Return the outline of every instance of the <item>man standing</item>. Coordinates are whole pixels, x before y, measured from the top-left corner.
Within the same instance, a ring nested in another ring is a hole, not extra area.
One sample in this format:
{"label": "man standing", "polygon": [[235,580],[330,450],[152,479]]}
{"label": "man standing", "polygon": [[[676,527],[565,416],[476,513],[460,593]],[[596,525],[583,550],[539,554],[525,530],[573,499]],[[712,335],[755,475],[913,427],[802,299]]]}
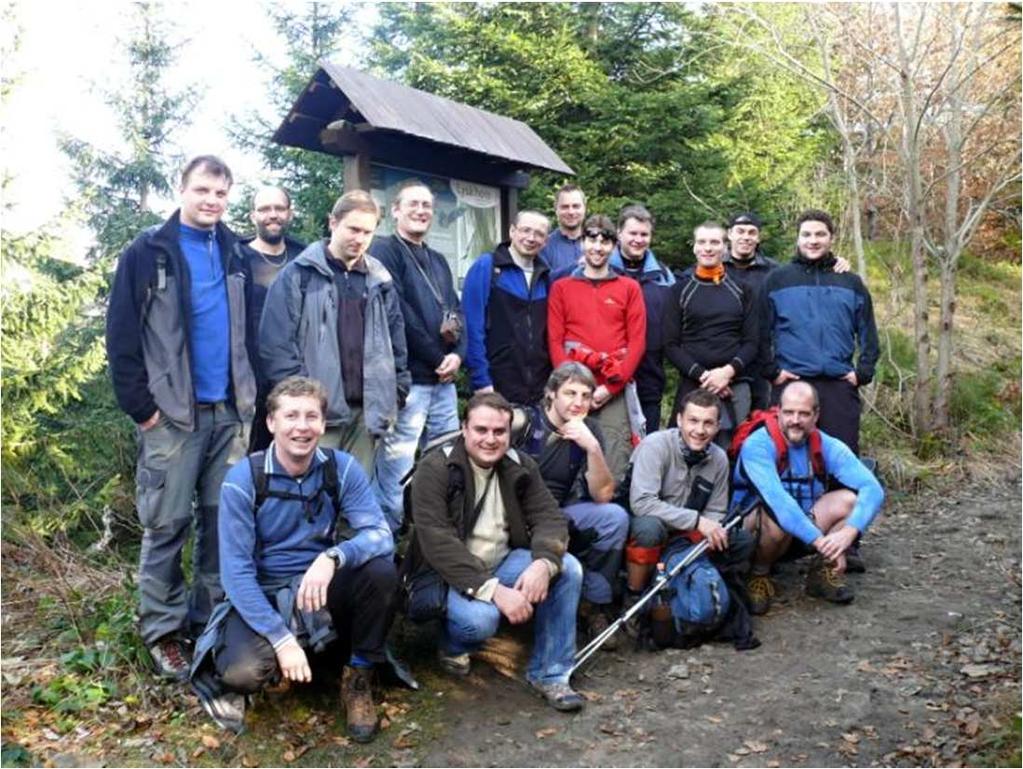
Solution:
{"label": "man standing", "polygon": [[578,561],[566,552],[568,539],[566,523],[532,459],[509,448],[512,407],[499,393],[476,393],[467,404],[462,433],[449,452],[433,451],[420,462],[412,481],[412,503],[416,518],[416,534],[410,558],[425,560],[449,587],[440,658],[442,667],[456,675],[469,674],[471,653],[496,632],[502,617],[517,625],[535,617],[535,643],[527,671],[527,681],[553,708],[567,712],[582,709],[585,700],[568,685],[575,651],[575,624],[583,573]]}
{"label": "man standing", "polygon": [[641,288],[635,281],[610,271],[608,261],[616,241],[616,231],[610,219],[602,214],[588,218],[584,227],[584,265],[553,285],[548,311],[548,337],[552,363],[556,368],[569,359],[581,362],[593,371],[598,385],[593,395],[592,404],[607,441],[606,457],[616,484],[624,477],[632,450],[632,430],[623,392],[632,379],[645,352],[646,315]]}
{"label": "man standing", "polygon": [[[764,375],[774,383],[776,393],[787,381],[802,379],[814,385],[820,401],[820,428],[859,454],[860,388],[872,380],[879,353],[871,296],[859,276],[850,272],[834,272],[836,261],[831,251],[835,226],[826,211],[808,210],[797,219],[797,256],[793,262],[771,272],[764,284],[760,330],[774,355],[766,362]],[[853,362],[858,347],[858,361]]]}
{"label": "man standing", "polygon": [[384,648],[397,583],[391,534],[362,469],[350,454],[318,446],[325,429],[326,389],[317,381],[292,376],[277,385],[269,396],[268,428],[274,438],[269,449],[238,463],[228,473],[221,492],[220,557],[227,602],[220,605],[197,645],[192,681],[202,705],[220,726],[239,733],[244,725],[245,698],[282,677],[298,684],[311,681],[310,653],[338,654],[345,663],[340,690],[350,736],[360,743],[371,740],[376,730],[376,713],[370,690],[373,666],[387,660]]}
{"label": "man standing", "polygon": [[467,361],[472,389],[476,392],[497,391],[514,404],[536,406],[542,401],[544,386],[551,369],[547,346],[548,295],[550,283],[550,270],[546,261],[538,256],[547,238],[550,221],[537,211],[525,210],[518,213],[509,231],[510,242],[500,244],[493,252],[481,255],[473,264],[466,275],[462,297],[467,333]]}
{"label": "man standing", "polygon": [[[542,478],[568,520],[570,530],[569,551],[581,561],[583,568],[582,603],[579,611],[591,639],[608,628],[610,610],[629,526],[628,515],[622,507],[610,502],[615,492],[615,483],[603,455],[603,438],[598,423],[588,415],[596,383],[590,370],[580,363],[568,361],[553,371],[546,385],[544,408],[540,422],[527,436],[523,449],[537,461]],[[611,650],[612,646],[605,644],[603,648]]]}
{"label": "man standing", "polygon": [[657,260],[650,247],[654,225],[654,218],[643,205],[633,204],[623,208],[618,218],[618,243],[610,258],[611,269],[637,281],[642,289],[647,319],[646,332],[646,352],[636,372],[635,378],[638,397],[645,417],[647,434],[660,429],[661,403],[666,381],[663,360],[663,316],[676,281],[671,271]]}
{"label": "man standing", "polygon": [[256,373],[257,389],[256,410],[251,433],[250,451],[264,450],[271,440],[266,424],[266,399],[270,389],[268,380],[262,370],[258,352],[259,324],[269,287],[285,264],[300,254],[306,245],[286,235],[293,217],[290,196],[282,187],[264,187],[254,194],[249,220],[256,226],[256,236],[238,241],[238,253],[253,277],[247,304],[248,318],[246,336],[250,349],[250,357]]}
{"label": "man standing", "polygon": [[701,387],[722,399],[722,417],[716,440],[720,446],[727,447],[733,431],[750,412],[750,386],[745,372],[756,359],[758,340],[756,329],[757,315],[754,296],[728,275],[723,264],[725,229],[713,222],[704,222],[693,231],[696,266],[683,274],[667,305],[664,318],[665,353],[679,371],[679,384],[675,403],[678,410],[685,395]]}
{"label": "man standing", "polygon": [[424,433],[427,442],[458,429],[457,396],[454,382],[465,354],[466,342],[459,302],[450,269],[444,256],[427,245],[425,239],[433,219],[434,196],[426,184],[414,178],[400,185],[392,206],[396,232],[388,238],[375,238],[369,250],[391,273],[401,303],[411,379],[411,390],[394,428],[382,437],[378,453],[374,486],[388,522],[395,532],[401,527],[403,513],[401,481],[412,467],[416,450]]}
{"label": "man standing", "polygon": [[[746,528],[756,533],[757,544],[749,585],[752,614],[766,614],[775,591],[770,576],[771,565],[782,557],[815,556],[807,574],[806,593],[841,605],[851,602],[855,596],[844,580],[847,552],[879,512],[884,499],[883,489],[875,477],[842,442],[816,428],[820,411],[815,388],[804,380],[791,381],[782,388],[778,413],[769,417],[762,429],[755,429],[742,444],[734,474],[734,506],[744,508],[758,496],[763,505],[747,519]],[[845,488],[827,492],[828,478],[833,478]]]}
{"label": "man standing", "polygon": [[[187,639],[200,631],[221,594],[217,551],[217,509],[220,486],[228,467],[244,455],[257,392],[246,344],[246,298],[248,275],[234,257],[235,236],[222,222],[232,178],[229,168],[215,156],[199,156],[189,161],[182,174],[179,209],[162,225],[142,232],[120,257],[110,298],[106,329],[107,354],[117,403],[138,425],[137,506],[143,533],[139,567],[139,631],[161,676],[184,681],[188,671]],[[193,585],[188,596],[180,558],[194,517]]]}
{"label": "man standing", "polygon": [[269,290],[260,326],[260,354],[268,379],[274,384],[294,375],[314,377],[328,388],[325,434],[321,442],[326,447],[341,448],[354,455],[369,475],[373,473],[375,441],[393,426],[410,387],[404,326],[398,295],[389,271],[366,251],[378,223],[379,208],[369,193],[358,190],[343,194],[335,204],[329,218],[331,237],[314,243],[284,268]]}
{"label": "man standing", "polygon": [[555,211],[559,227],[550,236],[541,253],[553,273],[560,274],[569,272],[579,264],[582,253],[582,226],[586,216],[586,200],[583,191],[574,184],[564,184],[555,194]]}

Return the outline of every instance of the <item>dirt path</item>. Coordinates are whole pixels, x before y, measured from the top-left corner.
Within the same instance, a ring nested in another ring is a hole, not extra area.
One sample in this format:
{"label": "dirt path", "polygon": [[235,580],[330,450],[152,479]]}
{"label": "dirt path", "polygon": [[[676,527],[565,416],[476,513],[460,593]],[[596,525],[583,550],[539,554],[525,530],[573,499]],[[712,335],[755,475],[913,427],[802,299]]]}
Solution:
{"label": "dirt path", "polygon": [[[97,705],[71,710],[65,700],[46,705],[38,695],[54,689],[69,668],[39,622],[40,592],[24,581],[39,565],[18,560],[25,554],[5,553],[3,765],[100,766],[145,765],[268,766],[771,766],[956,765],[981,751],[992,735],[1006,732],[1005,718],[1019,713],[1021,645],[1020,484],[1018,479],[1000,485],[970,485],[948,495],[927,494],[894,500],[864,543],[868,574],[851,577],[858,596],[852,605],[838,608],[803,596],[801,564],[788,564],[779,575],[780,601],[755,627],[763,646],[745,653],[720,644],[684,651],[603,653],[573,681],[591,700],[583,714],[565,715],[551,711],[521,685],[477,661],[468,680],[453,680],[437,670],[429,647],[412,644],[405,651],[424,687],[418,692],[397,688],[384,690],[386,727],[372,746],[360,747],[343,738],[343,715],[331,686],[265,694],[248,716],[246,733],[237,738],[218,731],[186,689],[154,682],[149,674],[123,681]],[[71,691],[79,698],[90,693],[80,683]]]}
{"label": "dirt path", "polygon": [[852,577],[858,595],[852,606],[836,607],[803,596],[801,564],[788,564],[778,579],[782,601],[755,626],[761,648],[740,653],[720,643],[686,651],[605,653],[574,681],[592,699],[583,714],[566,716],[549,711],[519,685],[485,669],[454,687],[460,696],[447,708],[446,719],[457,725],[427,749],[421,759],[425,765],[476,766],[603,765],[732,766],[949,765],[967,755],[993,726],[989,719],[994,703],[1007,696],[1017,709],[1020,698],[1020,494],[1018,481],[1003,486],[966,489],[958,500],[928,495],[902,501],[873,528],[864,548],[869,573]]}

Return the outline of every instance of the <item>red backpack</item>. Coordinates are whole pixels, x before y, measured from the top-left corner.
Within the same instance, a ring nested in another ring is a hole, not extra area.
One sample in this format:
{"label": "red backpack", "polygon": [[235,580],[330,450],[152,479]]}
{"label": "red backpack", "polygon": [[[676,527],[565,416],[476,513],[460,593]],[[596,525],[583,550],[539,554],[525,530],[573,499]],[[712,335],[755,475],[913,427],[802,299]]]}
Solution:
{"label": "red backpack", "polygon": [[[776,405],[764,410],[755,410],[749,416],[734,432],[727,454],[733,463],[737,461],[743,444],[752,433],[762,427],[766,428],[776,450],[776,467],[780,476],[788,467],[788,446],[781,429],[779,422],[780,407]],[[811,464],[814,476],[821,480],[826,477],[820,432],[815,428],[810,432],[808,440]]]}

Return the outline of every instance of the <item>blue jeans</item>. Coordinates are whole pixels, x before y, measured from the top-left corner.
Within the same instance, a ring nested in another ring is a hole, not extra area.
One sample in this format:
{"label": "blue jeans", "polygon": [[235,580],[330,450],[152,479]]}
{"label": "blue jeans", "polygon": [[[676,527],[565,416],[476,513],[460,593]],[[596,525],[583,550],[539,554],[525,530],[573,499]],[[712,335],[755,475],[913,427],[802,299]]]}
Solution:
{"label": "blue jeans", "polygon": [[[527,679],[532,682],[543,683],[567,682],[575,654],[576,618],[582,583],[582,566],[573,556],[567,554],[563,557],[561,574],[552,581],[547,598],[534,607],[534,647],[527,670]],[[452,655],[475,651],[489,638],[497,632],[502,616],[498,608],[492,603],[469,598],[454,590],[449,590],[442,643],[446,653]],[[493,573],[503,586],[512,587],[519,576],[533,561],[531,552],[525,549],[513,549]]]}
{"label": "blue jeans", "polygon": [[403,521],[403,489],[401,481],[413,466],[416,452],[425,431],[426,442],[459,428],[455,384],[448,383],[432,385],[412,384],[405,406],[399,413],[397,421],[393,429],[381,437],[377,446],[371,484],[375,495],[392,530],[397,532]]}

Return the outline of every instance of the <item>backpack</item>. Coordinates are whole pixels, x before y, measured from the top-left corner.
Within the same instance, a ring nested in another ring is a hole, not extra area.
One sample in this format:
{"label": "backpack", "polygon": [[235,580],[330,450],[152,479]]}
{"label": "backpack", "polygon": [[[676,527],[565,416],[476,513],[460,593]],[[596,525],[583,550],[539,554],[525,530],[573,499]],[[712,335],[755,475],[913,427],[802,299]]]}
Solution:
{"label": "backpack", "polygon": [[323,468],[321,485],[311,497],[284,491],[270,489],[268,479],[264,468],[265,460],[265,451],[254,452],[247,457],[249,463],[255,494],[253,514],[257,515],[268,498],[276,498],[303,502],[317,498],[325,491],[333,507],[335,524],[337,528],[335,538],[337,542],[352,538],[354,534],[342,512],[340,497],[340,485],[335,450],[327,450]]}
{"label": "backpack", "polygon": [[[767,430],[776,451],[776,467],[780,476],[789,466],[788,445],[782,432],[779,421],[780,407],[776,405],[764,410],[755,410],[734,432],[728,451],[728,455],[733,464],[738,462],[742,446],[746,440],[753,432],[762,427]],[[809,434],[808,443],[811,465],[814,476],[823,482],[827,475],[824,463],[822,443],[819,431],[815,427]]]}
{"label": "backpack", "polygon": [[[710,636],[723,625],[731,607],[729,588],[721,575],[705,554],[687,566],[671,580],[670,589],[672,594],[669,603],[677,635],[684,646],[686,638]],[[686,542],[684,547],[675,548],[666,559],[665,568],[669,571],[686,556],[694,545]]]}

